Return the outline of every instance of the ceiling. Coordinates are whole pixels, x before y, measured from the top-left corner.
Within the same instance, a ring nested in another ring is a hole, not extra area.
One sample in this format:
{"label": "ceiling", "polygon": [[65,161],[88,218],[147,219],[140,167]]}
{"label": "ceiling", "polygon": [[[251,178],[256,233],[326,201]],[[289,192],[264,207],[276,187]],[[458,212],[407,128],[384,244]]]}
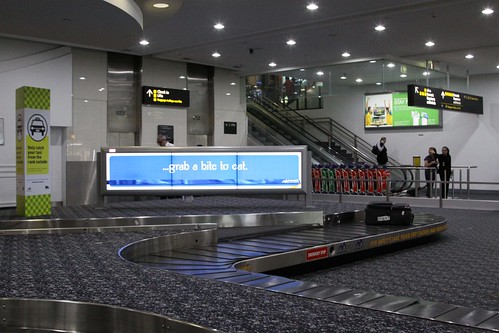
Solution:
{"label": "ceiling", "polygon": [[[474,74],[499,73],[499,0],[303,0],[163,0],[171,6],[165,9],[153,9],[152,4],[160,1],[142,0],[0,0],[0,36],[47,42],[52,44],[73,46],[210,65],[238,70],[241,76],[247,75],[354,62],[371,59],[389,59],[424,64],[426,60],[432,60],[441,71]],[[320,7],[314,11],[307,10],[306,5],[312,1]],[[480,12],[487,7],[494,9],[494,14],[485,15]],[[220,21],[226,27],[218,31],[212,27]],[[373,28],[379,24],[385,25],[386,30],[379,32]],[[145,47],[138,43],[143,37],[151,43]],[[290,46],[285,43],[290,37],[296,41],[296,45]],[[436,43],[433,47],[424,46],[428,39]],[[222,55],[217,59],[211,55],[216,51]],[[471,52],[475,57],[470,60],[464,57]],[[352,54],[348,59],[341,56],[344,52]],[[276,62],[276,67],[269,67],[270,62]]]}

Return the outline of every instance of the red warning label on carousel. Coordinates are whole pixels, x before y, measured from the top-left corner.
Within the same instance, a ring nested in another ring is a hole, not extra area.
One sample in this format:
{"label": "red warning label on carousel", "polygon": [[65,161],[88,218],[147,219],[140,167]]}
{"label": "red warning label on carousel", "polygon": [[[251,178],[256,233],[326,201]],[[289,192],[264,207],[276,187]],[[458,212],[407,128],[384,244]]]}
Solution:
{"label": "red warning label on carousel", "polygon": [[307,250],[306,255],[306,261],[310,261],[320,259],[329,257],[328,256],[328,247],[326,246],[323,247],[315,248]]}

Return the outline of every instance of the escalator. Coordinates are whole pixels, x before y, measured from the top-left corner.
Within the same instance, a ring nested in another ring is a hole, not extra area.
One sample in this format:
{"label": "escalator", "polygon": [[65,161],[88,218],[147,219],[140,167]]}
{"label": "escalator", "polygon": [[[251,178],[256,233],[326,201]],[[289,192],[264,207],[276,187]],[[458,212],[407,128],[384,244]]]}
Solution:
{"label": "escalator", "polygon": [[[327,118],[327,126],[324,125],[324,119],[316,120],[303,115],[281,103],[277,103],[262,96],[254,96],[250,95],[247,102],[248,128],[249,137],[253,145],[306,145],[311,153],[314,164],[331,165],[340,165],[353,167],[378,164],[371,152],[371,145],[331,119]],[[391,181],[391,193],[397,194],[406,192],[413,184],[414,177],[413,172],[389,157],[389,162]]]}
{"label": "escalator", "polygon": [[312,154],[312,159],[322,164],[343,164],[348,157],[342,151],[332,152],[325,148],[318,139],[311,134],[306,132],[292,121],[288,121],[278,109],[278,105],[264,98],[260,100],[266,103],[253,103],[249,102],[247,106],[249,125],[248,133],[253,138],[257,137],[261,143],[268,144],[269,141],[272,145],[306,145]]}

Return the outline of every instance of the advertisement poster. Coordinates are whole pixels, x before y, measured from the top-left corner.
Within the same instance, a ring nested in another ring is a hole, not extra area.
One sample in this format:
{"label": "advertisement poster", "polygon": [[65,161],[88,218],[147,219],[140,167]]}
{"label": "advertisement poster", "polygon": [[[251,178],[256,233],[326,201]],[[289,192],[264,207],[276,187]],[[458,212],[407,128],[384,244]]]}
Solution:
{"label": "advertisement poster", "polygon": [[22,216],[36,216],[47,215],[51,213],[50,170],[49,166],[50,132],[50,90],[36,87],[21,87],[16,90],[16,201],[17,213]]}
{"label": "advertisement poster", "polygon": [[385,93],[381,94],[365,95],[364,126],[366,129],[375,128],[397,128],[420,127],[441,127],[441,111],[437,109],[421,108],[408,105],[408,99],[407,92],[395,92],[391,93]]}
{"label": "advertisement poster", "polygon": [[302,158],[300,152],[277,152],[267,153],[263,152],[191,153],[177,153],[106,153],[106,191],[141,190],[175,190],[190,189],[197,190],[208,189],[212,190],[221,189],[302,189]]}

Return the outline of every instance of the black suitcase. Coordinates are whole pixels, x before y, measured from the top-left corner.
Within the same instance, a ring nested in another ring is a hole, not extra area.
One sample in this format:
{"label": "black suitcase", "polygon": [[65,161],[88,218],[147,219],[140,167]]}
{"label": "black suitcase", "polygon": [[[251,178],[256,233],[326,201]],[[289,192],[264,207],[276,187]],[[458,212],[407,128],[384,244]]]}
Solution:
{"label": "black suitcase", "polygon": [[369,225],[411,225],[413,221],[414,217],[408,204],[394,204],[390,202],[373,202],[369,203],[365,209],[365,223]]}

